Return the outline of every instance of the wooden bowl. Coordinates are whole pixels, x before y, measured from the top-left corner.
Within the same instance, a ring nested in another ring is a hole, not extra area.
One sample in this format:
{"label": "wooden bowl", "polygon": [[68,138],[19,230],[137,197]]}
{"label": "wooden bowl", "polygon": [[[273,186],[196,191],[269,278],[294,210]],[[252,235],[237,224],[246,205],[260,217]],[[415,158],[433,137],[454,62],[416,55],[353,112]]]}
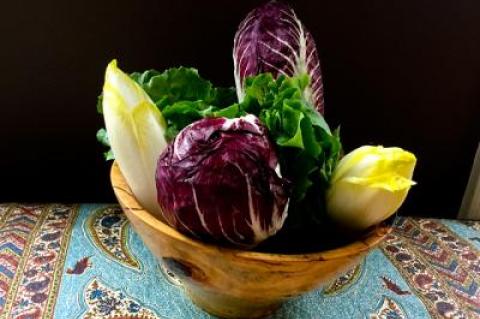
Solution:
{"label": "wooden bowl", "polygon": [[111,174],[111,181],[117,198],[129,220],[146,245],[152,252],[182,283],[186,292],[195,304],[211,314],[227,318],[256,318],[268,315],[281,305],[283,301],[331,282],[339,275],[354,266],[391,231],[391,227],[379,227],[363,239],[336,249],[306,254],[274,254],[232,249],[203,243],[185,236],[161,221],[142,208],[135,198],[123,177],[117,164],[113,163]]}

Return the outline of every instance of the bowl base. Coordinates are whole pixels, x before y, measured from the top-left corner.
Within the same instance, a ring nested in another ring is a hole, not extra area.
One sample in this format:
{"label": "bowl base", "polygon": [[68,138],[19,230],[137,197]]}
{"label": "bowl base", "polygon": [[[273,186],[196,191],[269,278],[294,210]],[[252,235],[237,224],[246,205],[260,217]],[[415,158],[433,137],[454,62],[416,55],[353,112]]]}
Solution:
{"label": "bowl base", "polygon": [[239,299],[234,297],[209,293],[203,290],[196,291],[191,289],[187,289],[187,293],[192,301],[199,307],[210,314],[221,318],[236,319],[241,319],[245,318],[254,319],[267,317],[273,313],[281,306],[281,302],[277,301],[271,302]]}

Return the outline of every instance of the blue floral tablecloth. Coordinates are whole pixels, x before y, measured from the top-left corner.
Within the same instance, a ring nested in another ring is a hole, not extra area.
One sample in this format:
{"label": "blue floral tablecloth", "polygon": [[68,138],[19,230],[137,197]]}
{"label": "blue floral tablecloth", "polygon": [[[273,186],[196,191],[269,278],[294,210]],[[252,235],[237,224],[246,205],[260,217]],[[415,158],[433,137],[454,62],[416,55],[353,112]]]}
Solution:
{"label": "blue floral tablecloth", "polygon": [[[194,305],[185,297],[178,282],[166,276],[155,259],[132,229],[118,206],[94,204],[74,205],[34,205],[2,204],[0,208],[0,319],[28,319],[45,318],[72,319],[101,319],[213,318]],[[382,318],[386,319],[415,318],[480,318],[480,253],[480,223],[448,220],[397,218],[394,232],[358,266],[349,271],[329,285],[286,303],[272,318]]]}

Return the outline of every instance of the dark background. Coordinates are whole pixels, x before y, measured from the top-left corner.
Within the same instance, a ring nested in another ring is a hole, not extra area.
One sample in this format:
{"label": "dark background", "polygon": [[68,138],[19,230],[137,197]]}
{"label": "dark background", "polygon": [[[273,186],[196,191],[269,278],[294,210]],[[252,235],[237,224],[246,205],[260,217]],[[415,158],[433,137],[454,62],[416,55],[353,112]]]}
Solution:
{"label": "dark background", "polygon": [[[104,149],[95,141],[95,134],[102,121],[95,108],[96,98],[102,87],[104,69],[111,58],[118,58],[121,68],[131,71],[182,65],[197,67],[203,76],[220,85],[233,85],[232,41],[236,28],[247,12],[261,2],[257,1],[61,1],[2,1],[0,8],[0,201],[57,202],[105,202],[114,201],[108,178],[109,163],[104,162],[101,153]],[[473,0],[447,1],[404,0],[398,1],[373,0],[365,1],[290,1],[298,15],[314,35],[319,49],[324,79],[326,102],[326,117],[332,126],[341,125],[343,142],[346,150],[368,143],[400,146],[414,152],[419,157],[415,177],[418,182],[401,211],[406,214],[454,217],[459,207],[480,135],[480,2]]]}

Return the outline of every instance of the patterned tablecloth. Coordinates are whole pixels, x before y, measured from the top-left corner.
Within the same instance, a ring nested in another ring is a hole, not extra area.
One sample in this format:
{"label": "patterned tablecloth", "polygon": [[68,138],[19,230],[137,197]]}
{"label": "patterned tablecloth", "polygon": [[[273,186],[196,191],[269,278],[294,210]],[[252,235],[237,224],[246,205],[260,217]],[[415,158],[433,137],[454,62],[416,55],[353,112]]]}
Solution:
{"label": "patterned tablecloth", "polygon": [[[0,204],[0,318],[32,319],[37,318],[82,319],[105,318],[127,319],[186,318],[212,318],[191,303],[184,295],[178,283],[164,275],[155,259],[145,247],[118,207],[113,205],[30,205]],[[395,230],[379,248],[370,253],[363,263],[348,272],[329,285],[286,303],[272,318],[386,318],[390,319],[411,318],[480,318],[480,223],[445,220],[398,218],[395,224]]]}

